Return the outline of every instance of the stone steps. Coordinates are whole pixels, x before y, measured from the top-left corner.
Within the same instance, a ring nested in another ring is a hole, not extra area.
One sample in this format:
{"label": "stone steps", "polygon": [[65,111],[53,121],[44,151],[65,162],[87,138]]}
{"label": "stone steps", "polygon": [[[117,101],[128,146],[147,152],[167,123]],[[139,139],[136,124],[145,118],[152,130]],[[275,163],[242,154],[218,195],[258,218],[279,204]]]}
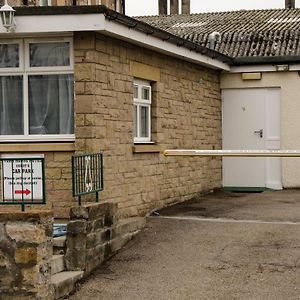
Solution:
{"label": "stone steps", "polygon": [[53,275],[51,281],[54,288],[54,299],[59,299],[68,295],[75,290],[76,284],[76,282],[82,278],[84,273],[83,271],[64,271]]}
{"label": "stone steps", "polygon": [[64,255],[54,255],[52,256],[51,267],[51,275],[54,275],[65,270]]}
{"label": "stone steps", "polygon": [[62,237],[57,237],[53,238],[53,253],[54,255],[58,255],[65,254],[66,237],[67,236],[60,236]]}
{"label": "stone steps", "polygon": [[[84,276],[88,276],[92,270],[100,266],[101,263],[117,251],[119,250],[139,232],[145,225],[146,218],[136,217],[121,220],[113,226],[98,229],[94,232],[87,235],[89,248],[87,251],[84,247],[83,252],[66,251],[66,237],[57,237],[53,239],[53,252],[54,254],[52,260],[52,283],[54,290],[55,299],[66,297],[76,289],[76,282],[80,280]],[[78,262],[83,256],[85,260],[83,265],[72,265],[73,262]],[[65,267],[71,270],[85,269],[83,271],[64,271]],[[72,246],[72,241],[68,240],[68,247]],[[77,243],[81,244],[81,239]],[[73,222],[69,224],[77,224]]]}

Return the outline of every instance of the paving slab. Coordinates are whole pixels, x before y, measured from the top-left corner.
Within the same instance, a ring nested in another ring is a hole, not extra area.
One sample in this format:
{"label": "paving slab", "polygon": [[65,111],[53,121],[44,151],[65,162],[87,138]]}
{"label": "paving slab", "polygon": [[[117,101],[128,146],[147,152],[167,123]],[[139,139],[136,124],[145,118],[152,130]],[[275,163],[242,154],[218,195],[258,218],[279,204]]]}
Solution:
{"label": "paving slab", "polygon": [[219,191],[194,198],[191,200],[168,207],[159,211],[158,214],[164,216],[188,216],[214,218],[224,218],[246,220],[280,221],[300,222],[300,189],[285,189],[287,190],[275,191],[267,191],[260,193],[250,193],[228,192]]}
{"label": "paving slab", "polygon": [[86,281],[80,286],[80,290],[68,299],[107,299],[148,299],[198,299],[251,299],[259,300],[300,299],[300,237],[299,210],[300,190],[293,190],[289,193],[284,191],[271,194],[245,194],[239,197],[225,193],[217,193],[200,197],[184,204],[180,204],[181,208],[171,207],[158,212],[155,217],[149,218],[145,229],[112,259],[100,268]]}

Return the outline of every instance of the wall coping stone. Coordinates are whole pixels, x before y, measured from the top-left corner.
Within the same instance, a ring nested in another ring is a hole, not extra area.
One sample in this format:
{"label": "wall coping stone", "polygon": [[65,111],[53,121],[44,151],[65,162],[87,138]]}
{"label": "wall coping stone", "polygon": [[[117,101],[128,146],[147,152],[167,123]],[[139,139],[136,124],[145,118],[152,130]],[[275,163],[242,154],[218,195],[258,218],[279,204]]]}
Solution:
{"label": "wall coping stone", "polygon": [[21,222],[22,221],[30,222],[35,221],[37,222],[42,221],[49,218],[49,217],[53,217],[53,213],[54,212],[46,210],[48,211],[40,211],[32,212],[34,211],[24,212],[16,212],[14,211],[0,212],[0,222],[15,221]]}

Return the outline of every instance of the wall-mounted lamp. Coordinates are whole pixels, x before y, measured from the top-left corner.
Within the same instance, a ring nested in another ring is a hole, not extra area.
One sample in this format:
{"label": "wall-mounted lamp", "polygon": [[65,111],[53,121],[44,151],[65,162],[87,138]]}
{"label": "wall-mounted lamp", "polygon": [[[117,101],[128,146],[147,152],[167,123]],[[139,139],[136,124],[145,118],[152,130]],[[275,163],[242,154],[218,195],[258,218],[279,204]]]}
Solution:
{"label": "wall-mounted lamp", "polygon": [[281,65],[276,65],[276,70],[279,72],[289,71],[289,65],[287,64],[283,64]]}
{"label": "wall-mounted lamp", "polygon": [[14,17],[15,11],[12,7],[8,5],[7,0],[5,0],[5,4],[0,8],[0,10],[2,25],[6,28],[7,32],[15,31],[14,30],[16,24],[15,23]]}

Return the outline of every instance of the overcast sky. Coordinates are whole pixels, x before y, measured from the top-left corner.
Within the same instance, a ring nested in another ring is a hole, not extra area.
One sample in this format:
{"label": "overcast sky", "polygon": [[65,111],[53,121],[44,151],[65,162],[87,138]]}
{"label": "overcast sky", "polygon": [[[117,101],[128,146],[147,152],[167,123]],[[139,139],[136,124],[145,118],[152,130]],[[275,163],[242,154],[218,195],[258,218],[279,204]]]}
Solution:
{"label": "overcast sky", "polygon": [[[255,9],[278,8],[284,8],[285,0],[191,0],[191,13],[203,12],[226,11],[232,10],[249,9]],[[153,15],[157,15],[158,11],[158,0],[126,0],[126,14],[130,16]],[[296,0],[296,7],[300,7],[300,0]]]}

